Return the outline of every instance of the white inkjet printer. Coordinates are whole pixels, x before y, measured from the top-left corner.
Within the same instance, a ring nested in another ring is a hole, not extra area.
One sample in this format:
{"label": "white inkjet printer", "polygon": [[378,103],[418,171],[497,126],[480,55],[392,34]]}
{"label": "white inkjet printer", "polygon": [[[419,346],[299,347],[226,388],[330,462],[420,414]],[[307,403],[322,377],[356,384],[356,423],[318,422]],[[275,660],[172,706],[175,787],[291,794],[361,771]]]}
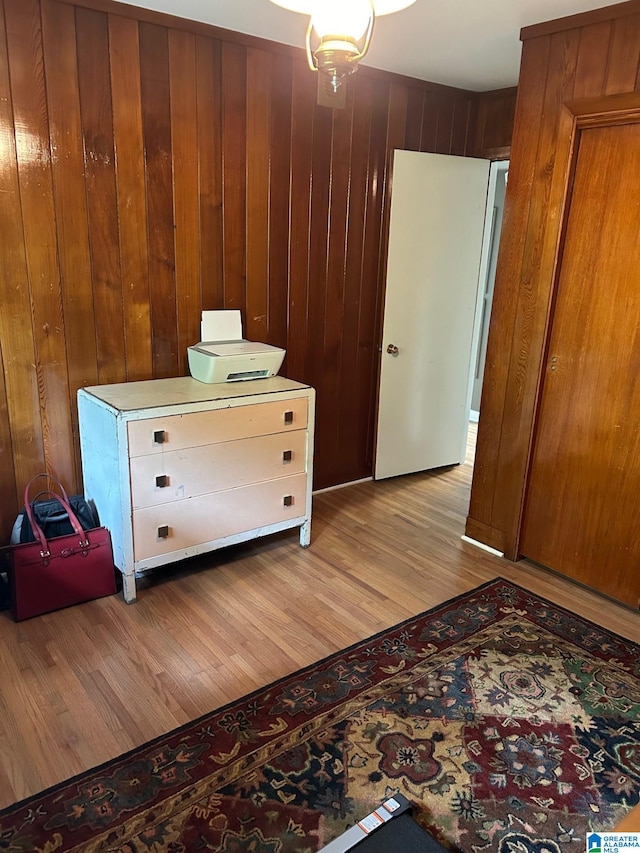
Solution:
{"label": "white inkjet printer", "polygon": [[287,350],[266,344],[248,341],[242,338],[242,322],[240,310],[202,311],[201,332],[202,341],[188,348],[188,362],[191,375],[194,379],[207,383],[221,383],[257,379],[277,375]]}

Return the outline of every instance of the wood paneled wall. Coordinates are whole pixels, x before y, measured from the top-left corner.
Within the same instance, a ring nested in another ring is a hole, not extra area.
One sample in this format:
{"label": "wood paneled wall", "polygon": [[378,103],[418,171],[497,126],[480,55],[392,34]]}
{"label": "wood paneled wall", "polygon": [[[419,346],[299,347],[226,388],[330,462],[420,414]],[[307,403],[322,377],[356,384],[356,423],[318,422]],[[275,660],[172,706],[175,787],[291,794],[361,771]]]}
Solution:
{"label": "wood paneled wall", "polygon": [[362,68],[348,83],[347,108],[339,111],[316,106],[316,78],[306,67],[302,51],[105,0],[89,0],[81,5],[57,0],[3,0],[0,21],[0,347],[0,529],[6,542],[26,482],[43,469],[57,475],[71,492],[82,490],[75,391],[88,385],[186,374],[186,345],[198,341],[201,309],[240,308],[247,337],[287,348],[283,375],[312,384],[318,391],[316,463],[316,488],[371,475],[380,324],[385,265],[390,151],[397,148],[458,154],[473,154],[481,96]]}
{"label": "wood paneled wall", "polygon": [[510,145],[513,129],[517,92],[517,88],[509,88],[482,93],[479,100],[476,128],[476,139],[473,152],[474,156],[493,160],[508,159],[510,155]]}
{"label": "wood paneled wall", "polygon": [[[504,217],[487,354],[475,467],[466,534],[516,559],[547,337],[553,306],[553,292],[561,256],[561,232],[571,167],[569,110],[604,112],[629,105],[629,94],[639,93],[636,107],[640,110],[640,1],[636,0],[523,30],[524,41]],[[580,304],[579,283],[575,291],[576,311]]]}

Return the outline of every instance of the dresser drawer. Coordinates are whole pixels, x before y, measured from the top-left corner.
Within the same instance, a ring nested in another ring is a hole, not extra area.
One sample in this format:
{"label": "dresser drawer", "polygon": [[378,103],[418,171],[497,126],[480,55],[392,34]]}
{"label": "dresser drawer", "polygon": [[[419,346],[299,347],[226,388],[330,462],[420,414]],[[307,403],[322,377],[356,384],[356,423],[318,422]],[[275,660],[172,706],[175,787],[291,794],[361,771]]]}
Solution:
{"label": "dresser drawer", "polygon": [[130,459],[130,474],[133,509],[163,504],[204,494],[305,472],[307,434],[304,429],[287,433],[280,433],[199,447],[193,447],[165,452],[160,455],[141,456]]}
{"label": "dresser drawer", "polygon": [[157,506],[133,511],[133,533],[134,559],[138,561],[177,551],[253,529],[304,516],[306,512],[306,474],[291,476]]}
{"label": "dresser drawer", "polygon": [[188,414],[129,421],[127,425],[129,449],[129,456],[134,457],[193,447],[225,442],[236,439],[283,432],[306,429],[308,421],[308,399],[304,397],[294,399],[231,407],[207,411],[193,412]]}

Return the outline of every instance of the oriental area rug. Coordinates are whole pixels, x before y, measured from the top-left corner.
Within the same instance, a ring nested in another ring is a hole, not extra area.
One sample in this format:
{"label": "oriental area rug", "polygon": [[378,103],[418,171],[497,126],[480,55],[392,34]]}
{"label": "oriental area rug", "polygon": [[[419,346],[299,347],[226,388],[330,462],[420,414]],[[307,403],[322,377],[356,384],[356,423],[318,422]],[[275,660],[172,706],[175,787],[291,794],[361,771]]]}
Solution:
{"label": "oriental area rug", "polygon": [[268,853],[314,853],[398,791],[414,803],[413,817],[449,850],[548,853],[585,850],[587,833],[613,827],[638,800],[640,785],[640,647],[504,580],[498,579],[355,645],[116,759],[0,813],[0,850],[12,853],[117,851],[121,853],[187,853],[205,851]]}

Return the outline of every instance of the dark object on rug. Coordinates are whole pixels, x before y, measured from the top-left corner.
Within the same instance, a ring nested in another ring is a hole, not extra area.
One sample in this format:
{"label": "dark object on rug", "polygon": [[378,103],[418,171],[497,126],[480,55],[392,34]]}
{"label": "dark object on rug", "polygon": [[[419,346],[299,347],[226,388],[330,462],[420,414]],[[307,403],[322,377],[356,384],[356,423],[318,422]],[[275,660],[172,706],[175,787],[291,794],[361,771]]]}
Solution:
{"label": "dark object on rug", "polygon": [[401,853],[446,853],[446,849],[427,833],[407,814],[403,814],[392,824],[385,825],[375,834],[361,842],[348,853]]}
{"label": "dark object on rug", "polygon": [[445,848],[419,826],[411,816],[412,805],[402,794],[396,793],[392,797],[386,800],[371,813],[363,817],[355,824],[323,848],[319,853],[396,853],[401,850],[410,853],[446,853]]}
{"label": "dark object on rug", "polygon": [[84,530],[72,508],[62,485],[49,477],[58,488],[58,492],[50,491],[71,525],[71,534],[48,537],[39,525],[29,499],[29,490],[34,480],[25,488],[25,512],[31,529],[35,535],[35,541],[12,545],[9,549],[9,580],[12,616],[16,622],[93,599],[114,594],[116,590],[115,571],[110,533],[104,526]]}
{"label": "dark object on rug", "polygon": [[141,853],[184,853],[197,850],[314,853],[397,791],[412,801],[417,822],[449,850],[535,853],[585,851],[587,834],[611,828],[639,801],[640,647],[500,578],[355,645],[118,758],[0,813],[0,838],[7,851],[134,851]]}

